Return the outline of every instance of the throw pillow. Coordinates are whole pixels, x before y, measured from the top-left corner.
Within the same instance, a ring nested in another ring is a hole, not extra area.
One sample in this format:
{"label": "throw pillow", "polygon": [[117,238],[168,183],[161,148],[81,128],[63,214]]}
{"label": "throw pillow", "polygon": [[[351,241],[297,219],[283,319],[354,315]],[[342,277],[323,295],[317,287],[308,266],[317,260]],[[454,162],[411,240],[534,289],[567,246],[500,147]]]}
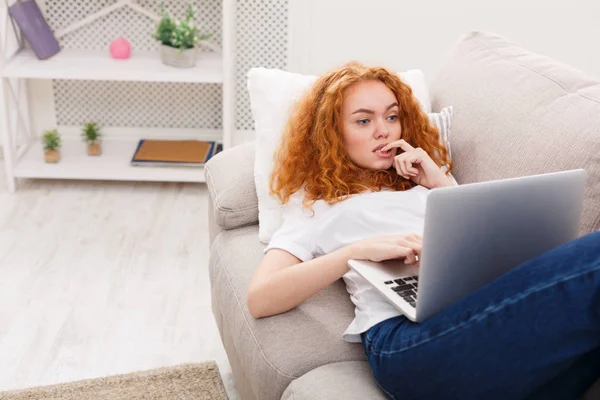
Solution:
{"label": "throw pillow", "polygon": [[444,108],[438,113],[430,113],[428,114],[430,122],[432,125],[436,126],[440,134],[440,142],[445,146],[449,153],[450,158],[452,159],[451,149],[450,144],[450,138],[451,126],[452,122],[453,110],[452,105]]}

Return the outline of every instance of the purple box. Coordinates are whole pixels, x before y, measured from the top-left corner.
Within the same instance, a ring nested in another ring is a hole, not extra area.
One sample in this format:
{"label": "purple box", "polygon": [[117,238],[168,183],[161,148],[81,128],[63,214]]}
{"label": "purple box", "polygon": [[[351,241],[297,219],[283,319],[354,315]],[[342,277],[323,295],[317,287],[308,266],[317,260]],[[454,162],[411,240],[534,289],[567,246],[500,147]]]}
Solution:
{"label": "purple box", "polygon": [[36,55],[40,59],[46,59],[56,54],[60,51],[60,46],[37,4],[34,0],[19,1],[9,7],[9,13],[12,18],[19,27],[24,37],[28,42]]}

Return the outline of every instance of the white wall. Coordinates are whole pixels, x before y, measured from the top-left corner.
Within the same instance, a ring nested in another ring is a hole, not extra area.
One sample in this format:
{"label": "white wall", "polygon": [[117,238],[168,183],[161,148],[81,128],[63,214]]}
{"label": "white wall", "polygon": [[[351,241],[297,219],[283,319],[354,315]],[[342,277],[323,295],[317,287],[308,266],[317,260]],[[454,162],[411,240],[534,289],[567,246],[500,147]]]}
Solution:
{"label": "white wall", "polygon": [[291,0],[290,23],[290,70],[305,73],[318,74],[347,61],[356,60],[371,64],[381,64],[397,70],[417,68],[425,72],[428,82],[432,79],[452,44],[464,33],[471,30],[480,30],[494,32],[529,50],[547,55],[600,77],[600,0],[498,0],[494,1],[476,0],[411,0]]}

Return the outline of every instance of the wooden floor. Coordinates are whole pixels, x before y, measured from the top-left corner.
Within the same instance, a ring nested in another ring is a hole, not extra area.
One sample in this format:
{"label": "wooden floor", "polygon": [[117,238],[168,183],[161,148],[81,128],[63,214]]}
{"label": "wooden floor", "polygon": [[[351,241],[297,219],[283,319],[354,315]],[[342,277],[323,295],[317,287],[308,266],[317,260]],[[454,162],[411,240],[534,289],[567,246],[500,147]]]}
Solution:
{"label": "wooden floor", "polygon": [[210,308],[208,265],[207,189],[204,184],[185,184],[20,180],[16,194],[8,194],[3,165],[0,159],[0,391],[103,376],[184,363],[216,359],[231,399],[240,398],[234,389],[231,373]]}

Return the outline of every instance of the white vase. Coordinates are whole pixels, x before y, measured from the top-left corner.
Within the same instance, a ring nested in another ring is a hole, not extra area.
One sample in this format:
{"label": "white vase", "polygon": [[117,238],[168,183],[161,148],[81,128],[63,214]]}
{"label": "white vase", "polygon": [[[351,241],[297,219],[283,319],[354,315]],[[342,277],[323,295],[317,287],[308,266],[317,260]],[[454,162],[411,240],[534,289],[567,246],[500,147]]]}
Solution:
{"label": "white vase", "polygon": [[180,49],[172,47],[162,44],[160,52],[161,59],[164,64],[180,68],[190,68],[195,66],[197,57],[197,50],[195,47],[190,49],[186,49],[182,51]]}

